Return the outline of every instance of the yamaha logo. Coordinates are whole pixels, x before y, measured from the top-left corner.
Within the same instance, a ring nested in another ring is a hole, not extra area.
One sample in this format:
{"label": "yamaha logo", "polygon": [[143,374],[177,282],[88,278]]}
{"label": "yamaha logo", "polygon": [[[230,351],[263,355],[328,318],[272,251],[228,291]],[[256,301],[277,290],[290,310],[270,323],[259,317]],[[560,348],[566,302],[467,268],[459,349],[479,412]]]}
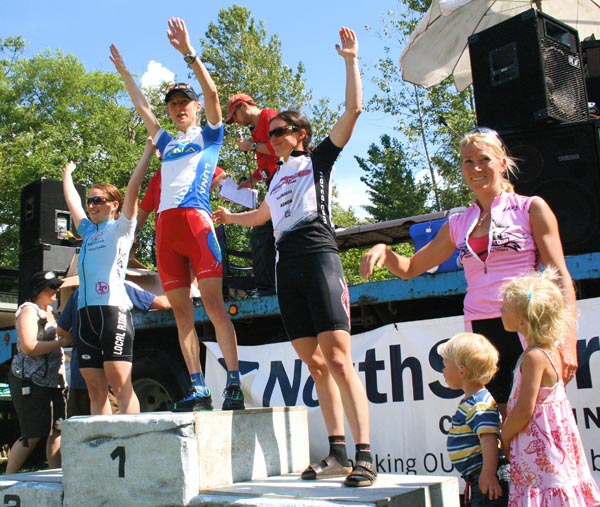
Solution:
{"label": "yamaha logo", "polygon": [[558,161],[560,162],[564,162],[577,161],[581,159],[579,152],[574,154],[560,155],[558,157]]}

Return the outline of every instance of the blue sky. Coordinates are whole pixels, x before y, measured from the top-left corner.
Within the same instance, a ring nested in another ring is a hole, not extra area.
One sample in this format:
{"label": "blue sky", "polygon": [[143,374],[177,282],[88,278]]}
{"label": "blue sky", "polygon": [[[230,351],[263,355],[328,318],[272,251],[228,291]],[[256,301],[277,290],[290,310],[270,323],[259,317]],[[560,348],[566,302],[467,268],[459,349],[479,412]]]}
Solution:
{"label": "blue sky", "polygon": [[[113,70],[108,47],[114,42],[121,51],[132,73],[142,76],[146,73],[151,59],[181,78],[186,76],[185,64],[168,42],[166,35],[167,21],[172,16],[182,17],[186,22],[193,42],[198,48],[198,39],[203,37],[210,22],[216,20],[219,9],[236,4],[248,8],[256,19],[262,19],[269,35],[278,34],[281,40],[284,62],[296,68],[298,61],[304,62],[307,87],[313,90],[314,97],[329,97],[335,105],[343,100],[343,62],[334,49],[340,26],[349,26],[357,32],[363,72],[383,56],[385,43],[377,34],[383,27],[382,19],[391,16],[390,11],[397,11],[397,0],[371,0],[364,2],[349,0],[306,0],[294,3],[270,0],[207,1],[183,2],[148,0],[104,0],[98,3],[79,0],[56,0],[52,2],[37,0],[4,1],[0,16],[0,38],[21,35],[28,44],[26,55],[30,56],[47,49],[74,54],[89,69]],[[359,120],[355,133],[336,165],[335,183],[339,191],[341,205],[351,206],[361,215],[359,206],[367,202],[366,187],[358,180],[362,173],[354,159],[354,155],[365,157],[370,144],[378,141],[380,135],[393,132],[394,120],[382,113],[363,114]],[[363,84],[365,102],[375,89],[366,75]],[[399,57],[402,48],[398,46],[396,50]]]}

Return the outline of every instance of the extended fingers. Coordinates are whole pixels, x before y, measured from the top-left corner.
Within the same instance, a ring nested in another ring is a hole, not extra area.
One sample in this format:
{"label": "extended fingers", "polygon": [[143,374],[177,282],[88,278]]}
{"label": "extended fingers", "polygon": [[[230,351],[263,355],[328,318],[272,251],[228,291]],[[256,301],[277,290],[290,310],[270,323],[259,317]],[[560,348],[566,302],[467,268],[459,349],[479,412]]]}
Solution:
{"label": "extended fingers", "polygon": [[351,29],[347,27],[342,27],[339,32],[340,36],[340,39],[342,42],[347,41],[355,41],[356,37],[355,32]]}

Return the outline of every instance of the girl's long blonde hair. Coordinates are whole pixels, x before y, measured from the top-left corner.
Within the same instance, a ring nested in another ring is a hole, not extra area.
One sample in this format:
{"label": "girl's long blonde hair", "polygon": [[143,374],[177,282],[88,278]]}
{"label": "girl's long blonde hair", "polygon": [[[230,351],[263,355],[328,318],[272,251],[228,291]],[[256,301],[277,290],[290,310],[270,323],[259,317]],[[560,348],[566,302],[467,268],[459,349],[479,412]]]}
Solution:
{"label": "girl's long blonde hair", "polygon": [[504,307],[512,307],[518,315],[527,321],[525,336],[529,345],[552,346],[558,346],[565,338],[573,322],[573,315],[565,297],[557,283],[559,279],[556,268],[547,268],[542,272],[535,272],[518,277],[506,283],[501,290]]}

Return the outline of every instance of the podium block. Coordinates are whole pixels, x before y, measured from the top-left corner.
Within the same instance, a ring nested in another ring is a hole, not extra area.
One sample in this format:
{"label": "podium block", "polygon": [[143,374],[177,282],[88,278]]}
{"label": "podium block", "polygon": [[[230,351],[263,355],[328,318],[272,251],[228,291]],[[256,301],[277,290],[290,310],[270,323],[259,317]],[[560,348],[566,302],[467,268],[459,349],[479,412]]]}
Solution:
{"label": "podium block", "polygon": [[196,437],[198,444],[200,490],[210,489],[249,480],[282,475],[301,471],[309,464],[309,449],[307,416],[305,407],[276,407],[272,408],[253,408],[242,411],[195,412],[196,422]]}
{"label": "podium block", "polygon": [[111,505],[126,507],[184,506],[202,490],[231,485],[237,482],[303,471],[309,462],[308,423],[305,407],[250,408],[243,411],[216,411],[188,413],[155,412],[132,415],[119,415],[76,417],[68,419],[62,423],[62,463],[64,498],[64,507],[97,507]]}
{"label": "podium block", "polygon": [[241,506],[264,507],[444,507],[460,507],[459,482],[457,477],[445,476],[427,476],[388,474],[380,474],[374,486],[363,488],[344,487],[342,478],[323,479],[318,481],[305,481],[300,479],[299,475],[289,475],[235,484],[229,487],[202,492],[190,501],[187,507],[237,507]]}
{"label": "podium block", "polygon": [[29,506],[62,507],[63,503],[63,490],[61,482],[62,475],[60,469],[44,470],[46,471],[20,473],[11,475],[0,476],[0,505],[5,506],[25,507]]}
{"label": "podium block", "polygon": [[180,413],[157,412],[134,415],[119,415],[76,417],[65,420],[62,425],[62,460],[64,499],[64,507],[90,507],[112,505],[123,507],[141,507],[163,505],[184,505],[199,492],[198,448],[195,438],[194,413]]}

